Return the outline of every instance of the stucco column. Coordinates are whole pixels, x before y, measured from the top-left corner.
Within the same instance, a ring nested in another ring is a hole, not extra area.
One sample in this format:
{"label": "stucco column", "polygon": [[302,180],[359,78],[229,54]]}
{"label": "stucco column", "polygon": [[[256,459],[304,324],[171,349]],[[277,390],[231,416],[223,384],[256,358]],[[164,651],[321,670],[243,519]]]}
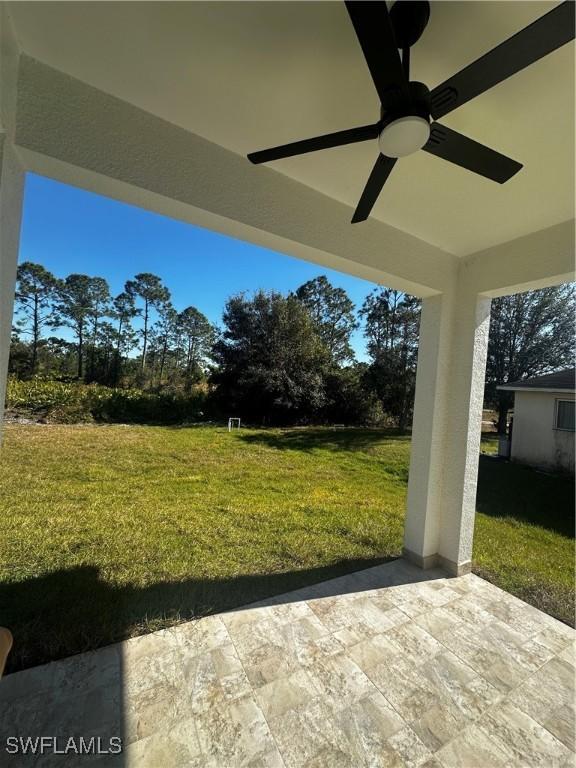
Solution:
{"label": "stucco column", "polygon": [[420,333],[420,337],[404,548],[405,556],[425,568],[440,564],[453,574],[463,574],[470,569],[471,562],[484,383],[490,308],[490,299],[480,296],[460,279],[452,291],[423,300]]}
{"label": "stucco column", "polygon": [[[0,137],[0,416],[3,416],[5,400],[15,287],[24,182],[24,171],[14,150],[7,140]],[[0,418],[0,443],[2,439],[2,418]]]}
{"label": "stucco column", "polygon": [[13,144],[15,134],[17,75],[19,53],[12,27],[5,3],[0,3],[0,442],[2,438],[2,426],[10,345],[15,284],[18,253],[24,183],[24,175],[23,166]]}

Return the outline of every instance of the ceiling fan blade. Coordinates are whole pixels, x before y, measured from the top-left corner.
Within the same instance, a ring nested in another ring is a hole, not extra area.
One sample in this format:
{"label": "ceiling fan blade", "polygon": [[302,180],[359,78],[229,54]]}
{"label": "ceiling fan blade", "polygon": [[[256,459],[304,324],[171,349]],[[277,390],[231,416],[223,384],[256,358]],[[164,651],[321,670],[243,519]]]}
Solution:
{"label": "ceiling fan blade", "polygon": [[248,154],[248,159],[255,165],[293,156],[377,138],[381,127],[377,124],[362,126],[312,138]]}
{"label": "ceiling fan blade", "polygon": [[566,0],[525,28],[435,88],[431,93],[431,114],[434,119],[440,118],[516,73],[574,39],[575,35],[575,0]]}
{"label": "ceiling fan blade", "polygon": [[430,139],[422,149],[427,152],[501,184],[507,181],[519,171],[523,165],[469,138],[438,123],[432,123],[431,128]]}
{"label": "ceiling fan blade", "polygon": [[380,154],[372,170],[352,219],[350,223],[356,223],[367,219],[383,187],[398,158],[390,158]]}
{"label": "ceiling fan blade", "polygon": [[367,1],[357,0],[347,0],[345,4],[364,54],[369,69],[381,102],[384,103],[391,91],[398,91],[402,93],[407,93],[407,81],[401,61],[386,3],[384,0],[371,0]]}

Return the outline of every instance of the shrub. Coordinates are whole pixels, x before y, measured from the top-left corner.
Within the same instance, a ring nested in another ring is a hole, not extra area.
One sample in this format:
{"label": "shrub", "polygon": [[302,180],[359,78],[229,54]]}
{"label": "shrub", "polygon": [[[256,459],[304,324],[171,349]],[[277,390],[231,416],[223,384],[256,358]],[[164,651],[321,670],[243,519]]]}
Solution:
{"label": "shrub", "polygon": [[166,393],[154,394],[135,389],[115,389],[95,384],[86,385],[78,382],[66,383],[36,377],[26,381],[10,378],[8,382],[7,408],[15,412],[61,423],[75,423],[88,421],[171,424],[200,420],[206,395],[200,388],[189,394]]}

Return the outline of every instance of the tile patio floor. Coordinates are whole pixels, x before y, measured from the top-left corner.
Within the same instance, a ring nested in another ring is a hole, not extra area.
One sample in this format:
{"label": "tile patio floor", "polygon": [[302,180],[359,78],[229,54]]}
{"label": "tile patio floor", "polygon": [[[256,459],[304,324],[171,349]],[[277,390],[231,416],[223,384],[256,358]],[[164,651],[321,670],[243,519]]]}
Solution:
{"label": "tile patio floor", "polygon": [[[125,766],[143,768],[201,767],[308,768],[383,766],[394,768],[505,768],[534,766],[567,768],[574,765],[574,631],[474,575],[448,579],[440,570],[423,572],[400,560],[228,612],[9,676],[0,681],[0,766]],[[6,756],[4,749],[6,735],[102,736],[104,747],[110,735],[121,735],[126,746],[121,756]]]}

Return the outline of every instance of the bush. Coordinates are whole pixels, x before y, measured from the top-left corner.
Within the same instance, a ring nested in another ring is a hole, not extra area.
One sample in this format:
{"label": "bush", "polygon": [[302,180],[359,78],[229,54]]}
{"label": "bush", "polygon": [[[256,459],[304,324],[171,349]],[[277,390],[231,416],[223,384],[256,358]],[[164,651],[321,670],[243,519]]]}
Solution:
{"label": "bush", "polygon": [[200,419],[206,395],[200,388],[187,395],[172,393],[153,394],[134,389],[115,389],[95,384],[86,385],[78,382],[66,383],[36,377],[26,381],[9,378],[7,393],[7,408],[16,413],[60,423],[98,422],[176,424]]}

